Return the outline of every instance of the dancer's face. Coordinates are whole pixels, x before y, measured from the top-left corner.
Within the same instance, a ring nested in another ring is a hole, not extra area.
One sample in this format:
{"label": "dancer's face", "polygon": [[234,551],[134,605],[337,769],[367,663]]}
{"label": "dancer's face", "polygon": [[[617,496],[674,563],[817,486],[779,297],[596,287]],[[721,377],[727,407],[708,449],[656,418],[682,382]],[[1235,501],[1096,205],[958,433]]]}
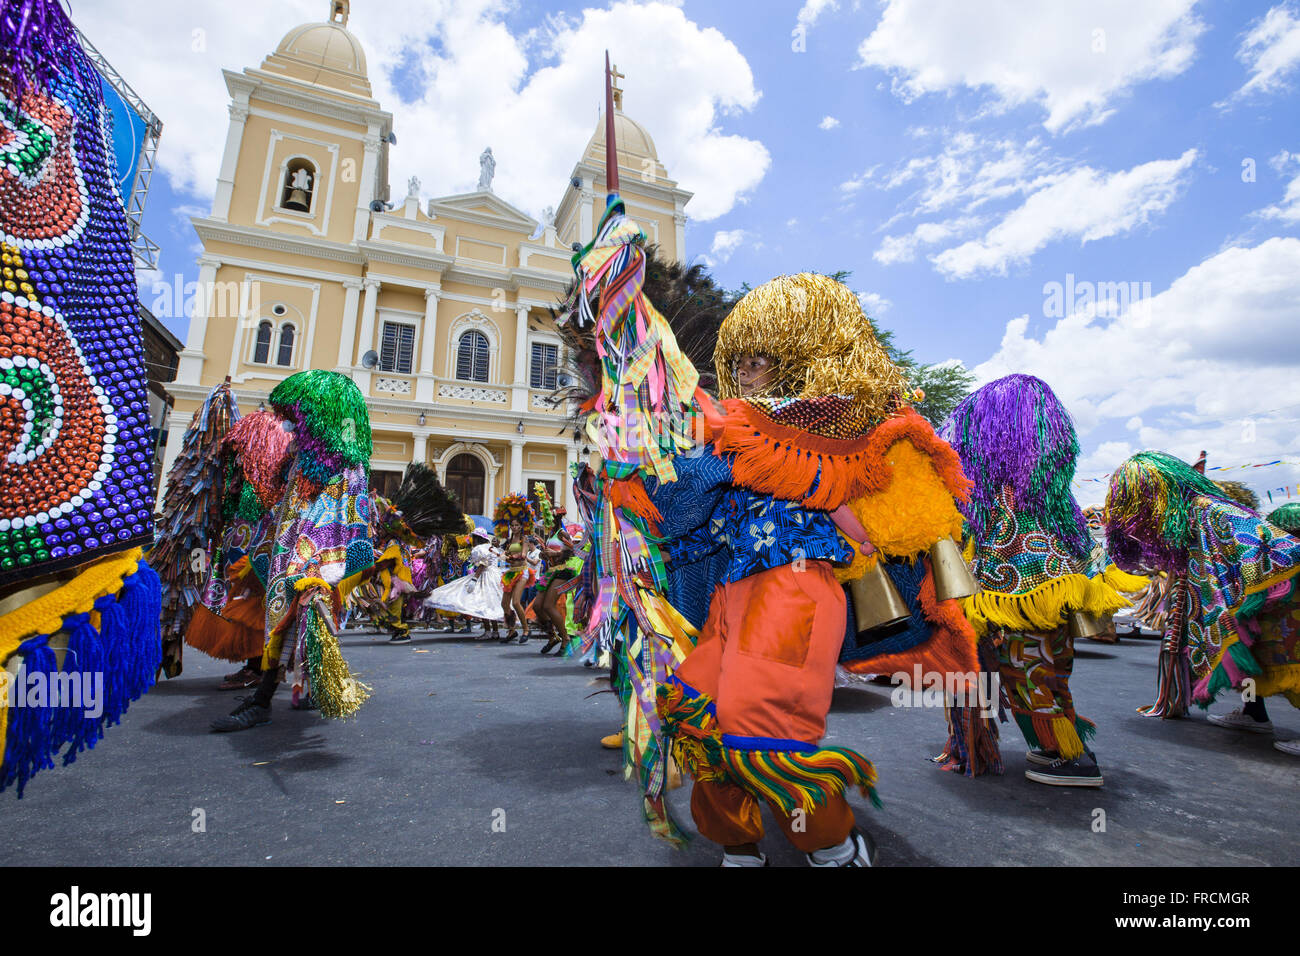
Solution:
{"label": "dancer's face", "polygon": [[770,391],[776,380],[776,365],[769,356],[754,354],[747,354],[739,357],[735,363],[735,372],[738,389],[743,398]]}

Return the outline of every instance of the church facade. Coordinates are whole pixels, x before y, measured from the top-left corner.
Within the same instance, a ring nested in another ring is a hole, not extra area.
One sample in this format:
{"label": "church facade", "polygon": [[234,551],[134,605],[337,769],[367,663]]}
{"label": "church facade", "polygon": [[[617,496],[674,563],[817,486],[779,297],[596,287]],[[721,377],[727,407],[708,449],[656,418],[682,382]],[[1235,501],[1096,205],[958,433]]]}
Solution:
{"label": "church facade", "polygon": [[[605,139],[603,117],[559,193],[553,220],[541,224],[491,191],[495,160],[485,149],[475,192],[424,199],[414,178],[394,202],[387,179],[394,118],[372,97],[364,50],[348,29],[348,0],[332,0],[328,20],[294,27],[258,68],[223,72],[230,95],[230,120],[211,212],[191,220],[202,244],[198,295],[177,372],[164,469],[173,463],[189,420],[210,389],[228,376],[245,415],[260,405],[283,377],[308,368],[333,369],[352,377],[367,398],[373,431],[372,486],[390,494],[408,462],[429,463],[470,514],[490,514],[497,496],[543,482],[558,502],[569,503],[568,467],[583,453],[582,440],[565,427],[568,411],[549,402],[564,355],[550,314],[572,278],[571,244],[590,240],[605,205]],[[622,113],[620,92],[614,110],[621,189],[630,211],[669,260],[683,259],[686,193],[668,177],[647,131]]]}

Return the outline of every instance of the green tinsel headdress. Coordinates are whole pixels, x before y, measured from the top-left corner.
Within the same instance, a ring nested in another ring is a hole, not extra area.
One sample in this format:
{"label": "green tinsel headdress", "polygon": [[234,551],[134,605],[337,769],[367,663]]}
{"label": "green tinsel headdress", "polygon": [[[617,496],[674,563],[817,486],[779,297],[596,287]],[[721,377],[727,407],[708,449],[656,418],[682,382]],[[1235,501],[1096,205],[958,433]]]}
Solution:
{"label": "green tinsel headdress", "polygon": [[1123,568],[1144,567],[1170,571],[1178,569],[1185,561],[1185,551],[1194,536],[1192,505],[1199,495],[1240,508],[1220,486],[1182,460],[1163,452],[1145,451],[1128,458],[1112,475],[1107,494],[1104,517],[1109,553]]}
{"label": "green tinsel headdress", "polygon": [[1267,520],[1272,524],[1292,534],[1300,535],[1300,503],[1294,502],[1282,505],[1275,509],[1267,516]]}
{"label": "green tinsel headdress", "polygon": [[308,370],[290,376],[277,385],[270,395],[271,406],[280,414],[294,423],[302,472],[309,480],[323,485],[347,468],[359,466],[368,469],[373,446],[367,407],[361,391],[349,377],[332,371]]}

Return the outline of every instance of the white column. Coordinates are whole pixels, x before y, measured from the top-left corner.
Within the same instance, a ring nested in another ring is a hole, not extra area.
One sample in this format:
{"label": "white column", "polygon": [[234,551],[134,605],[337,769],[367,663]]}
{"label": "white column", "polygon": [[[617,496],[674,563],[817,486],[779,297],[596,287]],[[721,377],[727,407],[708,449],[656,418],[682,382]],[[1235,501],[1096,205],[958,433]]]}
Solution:
{"label": "white column", "polygon": [[422,327],[420,356],[416,386],[416,401],[420,403],[432,403],[434,390],[434,360],[437,331],[437,312],[439,301],[439,289],[429,288],[424,291],[426,307]]}
{"label": "white column", "polygon": [[360,179],[360,186],[354,228],[354,241],[367,238],[370,215],[370,203],[375,197],[375,179],[378,167],[381,141],[376,127],[372,127],[370,132],[364,139],[364,156]]}
{"label": "white column", "polygon": [[413,432],[414,442],[414,449],[412,460],[414,463],[427,464],[427,446],[428,432],[418,430]]}
{"label": "white column", "polygon": [[[377,278],[366,277],[363,281],[365,295],[362,313],[361,329],[357,340],[357,362],[359,363],[365,352],[373,349],[375,330],[375,322],[378,293],[381,283]],[[371,374],[371,370],[358,367],[354,375],[354,380],[364,394],[369,394]]]}
{"label": "white column", "polygon": [[167,417],[168,431],[167,443],[165,447],[158,495],[155,506],[161,511],[161,505],[166,491],[168,474],[182,447],[184,435],[189,423],[182,414],[171,410]]}
{"label": "white column", "polygon": [[563,480],[563,501],[571,521],[577,521],[576,502],[573,495],[573,479],[571,473],[572,466],[577,462],[579,451],[574,444],[566,444],[566,462]]}
{"label": "white column", "polygon": [[509,468],[510,481],[505,493],[524,492],[522,476],[525,438],[511,439],[511,448]]}
{"label": "white column", "polygon": [[584,182],[579,210],[579,230],[578,241],[584,246],[592,240],[594,229],[593,221],[595,194],[591,189],[589,183]]}
{"label": "white column", "polygon": [[525,412],[528,408],[528,366],[530,359],[527,336],[529,308],[525,306],[519,306],[516,310],[517,319],[514,357],[514,376],[512,388],[512,411]]}
{"label": "white column", "polygon": [[197,292],[187,331],[186,346],[180,354],[176,382],[186,384],[199,384],[205,358],[204,345],[217,272],[221,264],[220,260],[214,257],[202,256],[197,260],[200,267]]}
{"label": "white column", "polygon": [[246,121],[249,115],[248,100],[247,94],[240,94],[229,107],[230,122],[222,160],[211,210],[211,217],[225,222],[228,218],[233,191],[235,174]]}
{"label": "white column", "polygon": [[675,253],[676,261],[685,263],[687,260],[686,253],[685,228],[687,217],[679,206],[674,215],[675,236],[676,248]]}
{"label": "white column", "polygon": [[356,327],[362,281],[356,278],[348,278],[341,281],[346,293],[343,311],[343,323],[335,370],[346,375],[353,368],[355,361]]}

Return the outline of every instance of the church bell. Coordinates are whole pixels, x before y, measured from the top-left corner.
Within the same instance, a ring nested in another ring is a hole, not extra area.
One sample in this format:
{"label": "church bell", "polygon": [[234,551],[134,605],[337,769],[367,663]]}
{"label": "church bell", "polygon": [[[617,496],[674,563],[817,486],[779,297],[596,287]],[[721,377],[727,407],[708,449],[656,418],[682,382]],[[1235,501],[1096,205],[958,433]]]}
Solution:
{"label": "church bell", "polygon": [[309,211],[308,195],[302,188],[293,188],[290,193],[288,198],[283,204],[284,208],[305,212]]}

